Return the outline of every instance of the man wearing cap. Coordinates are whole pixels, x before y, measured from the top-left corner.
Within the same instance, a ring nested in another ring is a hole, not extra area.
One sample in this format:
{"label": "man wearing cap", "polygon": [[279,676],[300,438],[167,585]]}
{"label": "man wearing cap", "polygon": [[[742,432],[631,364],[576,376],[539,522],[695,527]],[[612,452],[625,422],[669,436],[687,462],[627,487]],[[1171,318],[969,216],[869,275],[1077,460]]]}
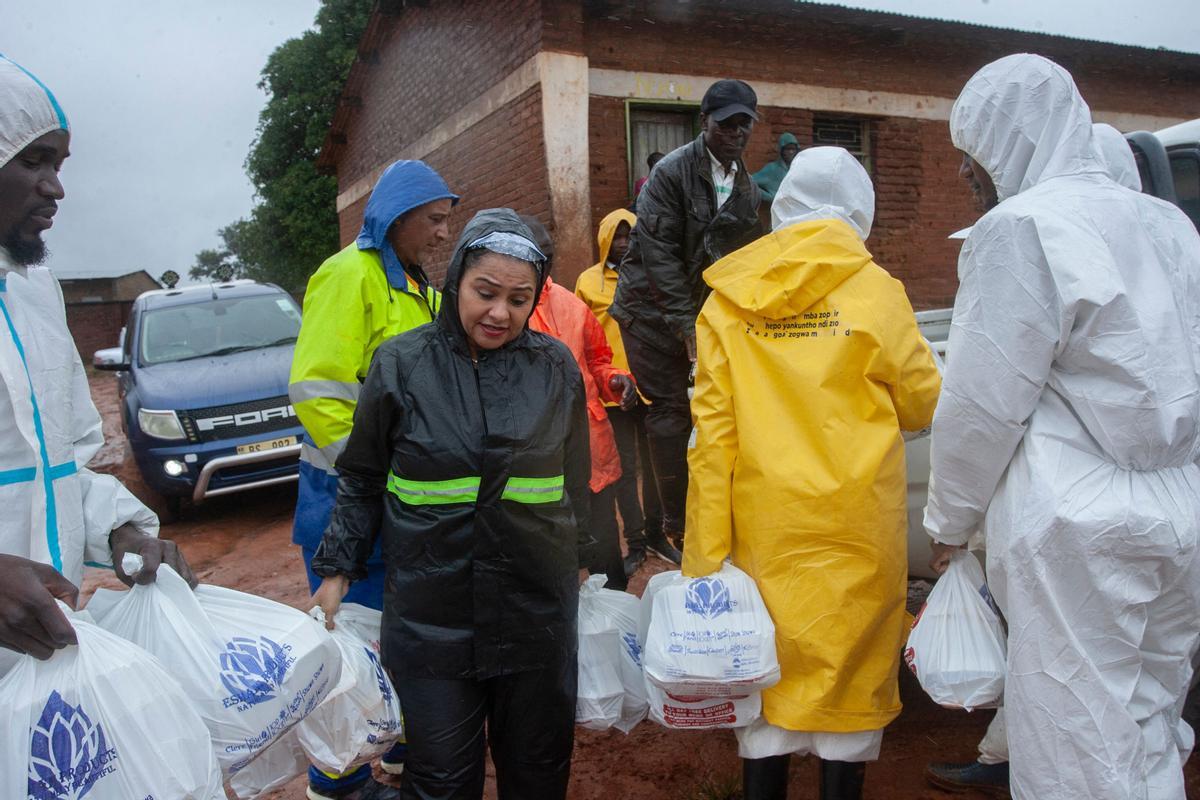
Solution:
{"label": "man wearing cap", "polygon": [[[700,274],[715,261],[756,239],[762,233],[758,213],[761,195],[741,159],[756,118],[757,99],[752,87],[740,80],[719,80],[707,89],[701,104],[701,136],[664,157],[637,199],[637,222],[619,272],[618,283],[610,313],[619,324],[631,370],[643,395],[652,403],[645,423],[659,488],[665,532],[682,537],[687,489],[687,444],[691,428],[688,394],[691,367],[695,360],[695,320],[707,290]],[[668,545],[649,549],[677,565],[681,559],[677,548]]]}
{"label": "man wearing cap", "polygon": [[[0,509],[0,658],[1,677],[23,652],[42,659],[75,642],[74,631],[55,600],[74,605],[85,564],[114,567],[125,583],[153,581],[158,565],[168,563],[194,586],[195,579],[174,542],[157,539],[157,517],[112,476],[94,474],[85,467],[102,445],[101,419],[92,401],[85,373],[67,325],[61,289],[49,269],[37,267],[47,256],[41,234],[51,226],[64,190],[57,173],[69,154],[70,132],[66,117],[53,94],[36,77],[14,62],[0,55]],[[124,553],[140,554],[145,566],[131,577],[120,568]]]}
{"label": "man wearing cap", "polygon": [[[292,541],[301,547],[311,590],[316,591],[322,580],[311,569],[312,559],[328,525],[336,496],[337,478],[336,463],[350,433],[360,388],[377,347],[392,337],[432,321],[440,305],[441,294],[433,289],[423,267],[448,237],[448,218],[457,199],[440,175],[421,161],[401,160],[388,167],[375,186],[364,210],[364,223],[356,241],[325,261],[309,281],[304,300],[302,326],[295,348],[288,394],[306,433],[301,455],[299,488]],[[390,800],[399,791],[373,781],[369,764],[337,777],[310,766],[308,800]],[[356,581],[343,601],[382,610],[385,570],[378,542],[369,561],[367,579]],[[395,774],[403,770],[404,746],[398,746],[382,758],[383,771]]]}

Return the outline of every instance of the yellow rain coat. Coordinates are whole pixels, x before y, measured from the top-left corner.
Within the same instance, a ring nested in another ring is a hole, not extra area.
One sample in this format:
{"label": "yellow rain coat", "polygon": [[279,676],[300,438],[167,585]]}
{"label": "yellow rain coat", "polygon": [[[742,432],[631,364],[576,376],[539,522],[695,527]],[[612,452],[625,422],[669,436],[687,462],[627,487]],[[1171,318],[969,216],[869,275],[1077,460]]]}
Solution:
{"label": "yellow rain coat", "polygon": [[598,230],[599,262],[580,274],[575,287],[575,295],[586,303],[600,322],[611,350],[613,367],[625,371],[629,370],[619,326],[609,313],[617,285],[617,271],[607,266],[610,249],[617,230],[622,222],[628,224],[631,230],[636,223],[636,216],[624,208],[609,212],[601,221]]}
{"label": "yellow rain coat", "polygon": [[763,714],[770,724],[795,731],[850,732],[879,730],[899,714],[898,667],[906,630],[906,472],[901,430],[919,430],[931,424],[941,380],[901,284],[875,263],[853,227],[838,218],[792,223],[717,262],[703,274],[712,291],[697,320],[698,365],[693,406],[697,439],[689,454],[689,485],[683,574],[694,577],[714,573],[726,557],[754,578],[776,625],[781,682],[763,693]]}

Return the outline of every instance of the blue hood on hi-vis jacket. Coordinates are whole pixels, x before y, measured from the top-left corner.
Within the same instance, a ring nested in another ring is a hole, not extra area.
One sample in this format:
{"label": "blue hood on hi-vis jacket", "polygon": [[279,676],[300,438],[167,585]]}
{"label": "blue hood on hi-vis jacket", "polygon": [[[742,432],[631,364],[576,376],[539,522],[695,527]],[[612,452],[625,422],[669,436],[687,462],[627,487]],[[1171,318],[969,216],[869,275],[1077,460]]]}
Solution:
{"label": "blue hood on hi-vis jacket", "polygon": [[436,200],[449,199],[456,205],[460,197],[451,192],[443,178],[422,161],[400,160],[389,166],[382,174],[375,186],[365,208],[363,225],[356,240],[359,250],[376,249],[380,251],[388,278],[393,287],[401,288],[405,286],[404,267],[387,241],[387,232],[395,221],[406,212]]}

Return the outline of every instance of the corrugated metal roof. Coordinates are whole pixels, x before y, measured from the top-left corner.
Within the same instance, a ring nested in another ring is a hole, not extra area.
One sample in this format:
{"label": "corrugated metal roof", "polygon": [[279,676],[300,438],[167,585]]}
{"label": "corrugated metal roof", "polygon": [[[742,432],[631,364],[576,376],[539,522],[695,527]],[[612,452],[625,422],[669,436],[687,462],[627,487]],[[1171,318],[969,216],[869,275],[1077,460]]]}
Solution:
{"label": "corrugated metal roof", "polygon": [[843,9],[873,15],[889,16],[905,20],[919,20],[948,25],[961,25],[974,28],[1051,37],[1095,44],[1109,45],[1147,50],[1154,52],[1166,52],[1195,55],[1195,51],[1181,51],[1159,46],[1138,45],[1086,37],[1034,28],[1023,28],[986,23],[957,18],[943,17],[931,14],[915,14],[892,10],[885,10],[865,7],[848,3],[828,2],[817,0],[792,0],[796,4],[810,7]]}

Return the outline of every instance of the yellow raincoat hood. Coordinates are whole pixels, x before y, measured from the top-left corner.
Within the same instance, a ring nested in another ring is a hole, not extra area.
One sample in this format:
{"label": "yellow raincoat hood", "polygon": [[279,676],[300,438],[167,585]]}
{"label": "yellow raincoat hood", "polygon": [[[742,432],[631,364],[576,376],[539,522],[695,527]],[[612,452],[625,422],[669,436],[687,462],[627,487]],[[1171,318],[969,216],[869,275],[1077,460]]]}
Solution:
{"label": "yellow raincoat hood", "polygon": [[769,235],[738,251],[706,270],[704,278],[715,294],[721,295],[739,308],[770,319],[780,319],[801,314],[871,262],[871,256],[850,226],[840,220],[830,219],[802,223],[785,228],[783,232]]}
{"label": "yellow raincoat hood", "polygon": [[[689,482],[682,573],[700,577],[717,571],[726,556],[754,578],[774,621],[781,682],[763,693],[763,713],[769,723],[789,730],[843,732],[879,730],[900,712],[897,673],[905,635],[907,493],[902,430],[918,430],[931,423],[941,381],[901,284],[872,261],[848,215],[813,209],[848,208],[834,181],[823,200],[806,184],[812,203],[788,206],[800,219],[717,262],[704,273],[712,291],[696,322],[698,357],[693,410],[697,436],[688,456]],[[809,151],[796,157],[774,206],[789,202],[787,185]]]}
{"label": "yellow raincoat hood", "polygon": [[[618,324],[609,313],[617,285],[617,272],[606,266],[613,239],[621,222],[627,223],[631,229],[636,225],[636,216],[625,209],[617,209],[605,216],[599,224],[597,237],[600,260],[580,275],[575,286],[575,294],[588,305],[603,327],[606,339],[612,351],[612,364],[618,369],[628,371],[628,364]],[[605,405],[616,405],[610,402]]]}

